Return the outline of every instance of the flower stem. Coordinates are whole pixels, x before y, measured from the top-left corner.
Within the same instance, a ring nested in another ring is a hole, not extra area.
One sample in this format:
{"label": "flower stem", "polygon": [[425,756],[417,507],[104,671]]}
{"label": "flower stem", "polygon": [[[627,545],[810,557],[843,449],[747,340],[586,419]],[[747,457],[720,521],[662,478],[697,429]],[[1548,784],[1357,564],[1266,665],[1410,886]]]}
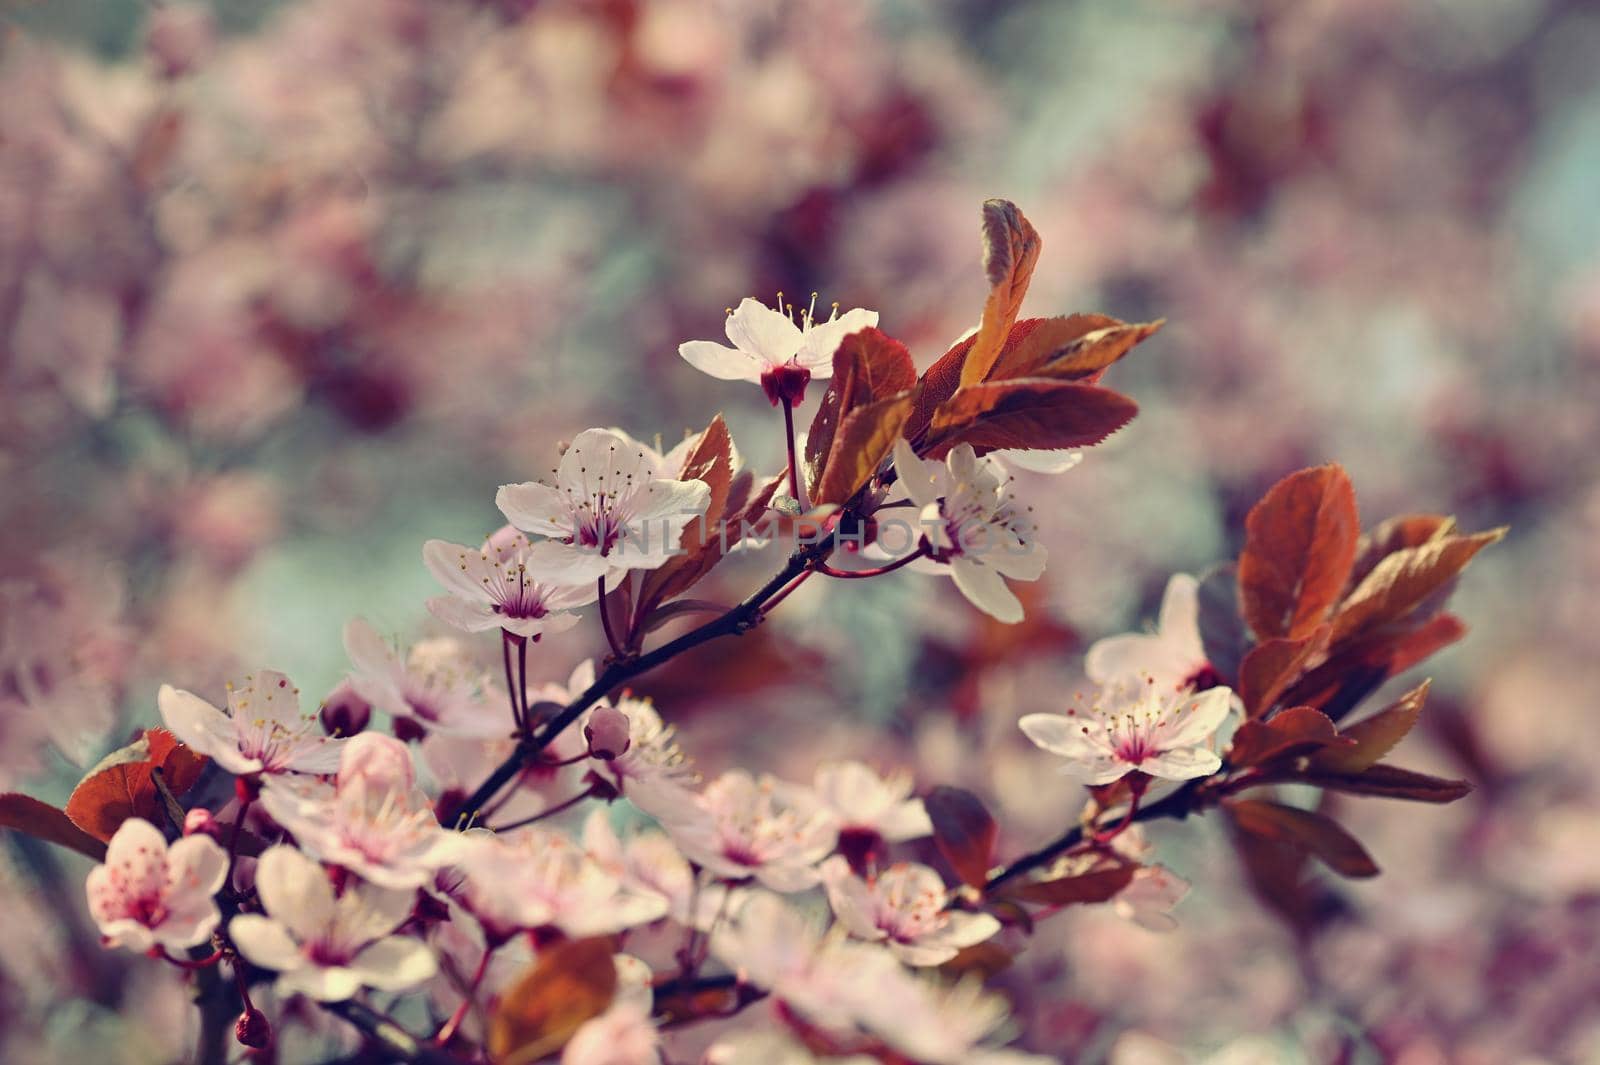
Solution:
{"label": "flower stem", "polygon": [[546,808],[539,813],[524,819],[504,825],[491,827],[491,831],[502,832],[526,826],[557,815],[577,805],[594,794],[593,788],[590,787],[553,806]]}
{"label": "flower stem", "polygon": [[514,637],[510,632],[502,629],[502,652],[504,671],[515,729],[520,735],[524,730],[525,726],[523,713],[522,700],[513,672],[512,664],[511,647]]}
{"label": "flower stem", "polygon": [[798,465],[792,401],[785,396],[781,401],[785,422],[785,432],[787,447],[788,476],[791,496],[798,502],[801,498],[798,476]]}
{"label": "flower stem", "polygon": [[624,658],[624,650],[614,630],[610,614],[605,601],[606,595],[606,579],[603,573],[598,580],[598,595],[597,606],[605,636],[613,656],[619,659]]}
{"label": "flower stem", "polygon": [[473,1006],[482,983],[485,978],[495,947],[491,945],[486,947],[475,970],[463,1000],[435,1037],[435,1041],[442,1046],[447,1046],[458,1030]]}
{"label": "flower stem", "polygon": [[242,801],[233,826],[228,849],[228,864],[223,884],[226,891],[232,892],[235,867],[244,824],[255,800],[253,793]]}
{"label": "flower stem", "polygon": [[884,565],[868,569],[856,570],[839,570],[821,561],[814,567],[816,571],[830,577],[842,579],[862,579],[879,576],[895,571],[927,555],[928,550],[925,544],[914,552]]}

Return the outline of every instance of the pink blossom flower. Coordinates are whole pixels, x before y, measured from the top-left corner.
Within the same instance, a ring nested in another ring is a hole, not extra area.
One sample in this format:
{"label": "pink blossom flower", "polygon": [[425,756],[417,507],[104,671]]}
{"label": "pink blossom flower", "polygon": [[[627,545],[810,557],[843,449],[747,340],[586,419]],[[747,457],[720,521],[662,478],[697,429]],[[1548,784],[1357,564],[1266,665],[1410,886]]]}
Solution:
{"label": "pink blossom flower", "polygon": [[1171,912],[1189,892],[1190,884],[1162,865],[1149,865],[1136,870],[1132,881],[1112,899],[1112,907],[1119,916],[1151,931],[1165,932],[1177,929],[1178,923]]}
{"label": "pink blossom flower", "polygon": [[208,835],[187,836],[169,845],[157,827],[139,817],[123,821],[108,844],[105,863],[90,871],[86,883],[89,908],[107,946],[143,951],[159,946],[176,952],[208,941],[220,921],[220,911],[213,898],[222,886],[228,865],[226,852]]}
{"label": "pink blossom flower", "polygon": [[1036,541],[1036,530],[1028,509],[1019,505],[1010,492],[1010,478],[993,458],[978,459],[971,445],[961,444],[952,450],[943,464],[919,459],[903,438],[896,443],[894,460],[899,483],[919,512],[922,532],[931,550],[932,563],[920,559],[913,567],[924,571],[945,565],[961,593],[976,607],[1003,622],[1014,623],[1023,619],[1022,604],[1006,585],[1006,578],[1030,581],[1042,576],[1046,562],[1045,549]]}
{"label": "pink blossom flower", "polygon": [[1102,685],[1136,682],[1142,678],[1153,678],[1156,686],[1166,690],[1190,689],[1207,680],[1206,688],[1215,682],[1201,640],[1198,622],[1198,580],[1187,574],[1174,574],[1167,584],[1160,610],[1157,630],[1154,634],[1132,633],[1108,637],[1095,642],[1086,653],[1085,668],[1090,679]]}
{"label": "pink blossom flower", "polygon": [[857,939],[884,943],[899,960],[911,966],[937,966],[954,957],[962,949],[990,938],[1000,930],[1000,923],[989,914],[948,910],[950,895],[938,873],[922,864],[896,863],[868,881],[854,875],[844,857],[834,856],[822,864],[821,871],[828,897],[839,922]]}
{"label": "pink blossom flower", "polygon": [[662,819],[675,817],[694,802],[689,786],[694,780],[693,770],[675,739],[675,729],[664,723],[650,700],[624,696],[614,704],[604,699],[590,710],[584,719],[583,730],[587,732],[595,720],[604,720],[612,713],[620,713],[627,721],[627,742],[624,751],[596,766],[598,772],[612,781],[620,792],[642,811]]}
{"label": "pink blossom flower", "polygon": [[299,690],[281,673],[265,669],[236,685],[227,685],[227,714],[189,692],[162,685],[157,702],[165,724],[177,739],[233,774],[328,773],[337,767],[343,741],[324,735],[317,714],[300,714]]}
{"label": "pink blossom flower", "polygon": [[1221,759],[1207,744],[1230,713],[1234,694],[1227,688],[1213,688],[1196,695],[1168,692],[1152,682],[1128,696],[1102,690],[1100,699],[1085,710],[1069,709],[1066,714],[1036,713],[1022,717],[1018,725],[1035,745],[1069,760],[1069,771],[1083,776],[1086,783],[1094,785],[1110,783],[1135,770],[1168,780],[1184,780],[1210,775],[1220,769]]}
{"label": "pink blossom flower", "polygon": [[421,941],[392,934],[411,914],[415,894],[360,882],[336,896],[321,865],[291,847],[282,845],[269,848],[259,859],[254,883],[266,913],[238,915],[229,923],[229,934],[242,955],[253,964],[279,973],[276,990],[283,995],[301,993],[319,1001],[343,1001],[365,987],[391,991],[406,990],[430,979],[438,967],[434,956]]}
{"label": "pink blossom flower", "polygon": [[602,429],[590,429],[578,434],[554,471],[555,484],[528,482],[500,486],[495,502],[515,528],[570,545],[575,556],[600,556],[614,569],[655,568],[678,551],[682,531],[705,512],[711,494],[708,486],[700,480],[682,481],[660,477],[661,457],[627,436]]}
{"label": "pink blossom flower", "polygon": [[451,594],[428,599],[428,609],[440,620],[471,633],[499,628],[523,638],[570,629],[580,619],[569,610],[594,602],[598,595],[597,580],[609,567],[599,554],[577,555],[558,544],[545,542],[532,545],[524,534],[508,526],[491,535],[480,548],[474,549],[440,540],[428,540],[422,554],[429,570]]}
{"label": "pink blossom flower", "polygon": [[748,296],[726,317],[725,330],[732,347],[709,341],[690,341],[679,346],[680,355],[696,368],[717,379],[759,383],[774,407],[784,398],[798,404],[809,379],[831,377],[833,355],[844,337],[878,323],[877,312],[857,308],[840,315],[836,303],[829,319],[819,322],[815,318],[815,296],[810,308],[802,309],[798,325],[794,319],[792,306],[773,309]]}
{"label": "pink blossom flower", "polygon": [[695,808],[680,820],[668,819],[665,826],[685,855],[716,876],[732,880],[754,878],[775,892],[795,892],[814,886],[821,877],[815,865],[832,851],[838,838],[838,824],[833,815],[805,790],[784,785],[766,775],[758,781],[748,773],[738,769],[725,772],[698,795]]}
{"label": "pink blossom flower", "polygon": [[519,931],[550,927],[575,937],[609,934],[660,919],[668,909],[661,896],[634,891],[588,856],[577,844],[560,832],[535,826],[503,833],[476,831],[464,834],[460,856],[453,866],[463,879],[455,894],[459,902],[478,919],[491,943],[502,942]]}
{"label": "pink blossom flower", "polygon": [[410,749],[394,738],[368,731],[346,743],[335,783],[303,786],[270,779],[260,798],[267,812],[292,835],[303,850],[325,862],[342,866],[376,885],[393,889],[415,889],[430,881],[435,872],[454,858],[462,838],[440,826],[424,793],[416,787]]}
{"label": "pink blossom flower", "polygon": [[815,771],[813,790],[820,803],[832,812],[841,826],[841,833],[870,832],[888,842],[901,842],[931,835],[932,826],[921,799],[911,797],[914,781],[909,773],[898,771],[882,776],[864,763],[856,761],[824,763]]}
{"label": "pink blossom flower", "polygon": [[357,692],[379,710],[429,732],[476,738],[502,737],[511,730],[505,697],[496,691],[459,642],[446,638],[425,640],[413,645],[405,661],[364,619],[351,620],[344,629],[344,646],[354,668],[350,679]]}
{"label": "pink blossom flower", "polygon": [[639,831],[623,841],[612,826],[609,812],[602,807],[592,812],[585,822],[582,837],[583,847],[591,858],[635,893],[658,896],[666,902],[668,916],[685,926],[708,930],[725,910],[725,902],[730,889],[724,885],[699,882],[686,859],[666,834],[655,830]]}

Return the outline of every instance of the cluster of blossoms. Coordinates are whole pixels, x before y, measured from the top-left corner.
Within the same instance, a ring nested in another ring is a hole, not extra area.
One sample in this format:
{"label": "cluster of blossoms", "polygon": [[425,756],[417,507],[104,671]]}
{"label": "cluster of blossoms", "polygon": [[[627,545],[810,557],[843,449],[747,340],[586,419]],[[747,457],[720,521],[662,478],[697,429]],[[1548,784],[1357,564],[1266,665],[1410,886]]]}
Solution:
{"label": "cluster of blossoms", "polygon": [[[111,761],[133,816],[96,806],[93,773],[64,816],[102,830],[108,845],[87,886],[105,940],[193,970],[228,964],[241,1002],[238,1040],[257,1051],[273,1045],[273,1026],[250,994],[266,984],[286,1024],[296,998],[332,1005],[389,1053],[411,1060],[533,1061],[559,1054],[562,1065],[651,1065],[676,1058],[678,1024],[740,1013],[748,1025],[700,1047],[707,1065],[776,1060],[873,1060],[921,1065],[1014,1065],[1052,1060],[1007,1047],[1010,1008],[984,977],[1015,954],[1016,936],[1067,905],[1104,903],[1146,929],[1168,929],[1187,885],[1155,863],[1135,820],[1222,805],[1245,830],[1317,855],[1349,876],[1377,871],[1358,844],[1312,811],[1233,796],[1242,789],[1337,773],[1333,788],[1386,787],[1453,795],[1457,784],[1377,765],[1393,729],[1337,730],[1333,718],[1288,698],[1297,685],[1334,712],[1311,674],[1390,639],[1409,639],[1408,615],[1429,597],[1396,605],[1384,554],[1454,543],[1457,569],[1500,532],[1458,537],[1446,518],[1415,525],[1415,547],[1390,537],[1357,575],[1354,498],[1333,466],[1293,475],[1258,505],[1233,587],[1258,644],[1242,663],[1213,661],[1200,620],[1200,581],[1173,577],[1156,634],[1118,636],[1090,647],[1085,668],[1099,691],[1086,708],[1021,717],[1020,729],[1088,786],[1089,806],[1059,840],[1003,866],[995,861],[1000,829],[976,795],[946,786],[918,794],[912,775],[850,760],[822,763],[807,784],[734,766],[703,780],[654,703],[629,690],[630,679],[714,639],[747,633],[808,579],[875,579],[903,568],[946,572],[973,606],[1002,624],[1024,619],[1008,579],[1036,580],[1046,560],[1006,464],[1058,471],[1134,415],[1132,401],[1098,385],[1100,374],[1156,329],[1092,315],[1016,320],[1040,240],[1014,205],[993,200],[983,209],[992,293],[979,326],[919,377],[904,346],[877,329],[874,312],[792,317],[748,300],[728,317],[732,347],[688,343],[683,358],[717,376],[757,382],[784,417],[788,468],[765,481],[742,469],[722,418],[666,453],[615,429],[589,428],[567,445],[548,479],[502,486],[496,500],[508,524],[475,548],[429,540],[422,559],[446,591],[428,609],[464,634],[398,650],[360,618],[345,627],[350,673],[313,714],[287,676],[266,669],[227,689],[226,709],[168,685],[156,699],[165,727]],[[746,600],[726,608],[683,596],[728,554],[793,538],[781,570]],[[593,609],[607,652],[558,683],[531,685],[527,656]],[[1275,576],[1306,557],[1303,545],[1272,533],[1310,492],[1336,516],[1314,531],[1345,572]],[[372,1010],[368,991],[400,993],[428,1016],[423,1036]],[[464,639],[497,629],[503,679],[481,668]],[[793,420],[812,377],[830,381],[803,442]],[[918,534],[897,550],[890,537],[897,510],[916,514]],[[713,618],[665,640],[656,631],[705,612]],[[220,800],[205,774],[232,776]],[[847,553],[882,564],[834,566]]]}

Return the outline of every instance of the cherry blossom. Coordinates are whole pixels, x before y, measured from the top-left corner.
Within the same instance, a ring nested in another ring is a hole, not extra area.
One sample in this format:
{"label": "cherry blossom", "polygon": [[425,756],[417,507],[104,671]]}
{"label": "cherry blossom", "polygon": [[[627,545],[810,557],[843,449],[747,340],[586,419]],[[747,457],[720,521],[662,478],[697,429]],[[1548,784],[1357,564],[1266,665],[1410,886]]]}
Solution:
{"label": "cherry blossom", "polygon": [[582,834],[583,847],[591,859],[635,893],[658,896],[666,902],[668,916],[679,923],[705,931],[711,927],[725,911],[730,889],[726,885],[705,883],[696,874],[669,836],[658,830],[639,831],[622,840],[612,826],[609,811],[596,808],[585,821]]}
{"label": "cherry blossom", "polygon": [[254,884],[266,913],[238,915],[229,924],[227,932],[242,955],[253,964],[279,973],[276,986],[279,995],[299,993],[319,1001],[340,1001],[352,997],[363,987],[399,992],[429,980],[437,970],[436,958],[421,941],[392,934],[410,917],[415,892],[394,890],[363,882],[347,886],[337,897],[321,865],[291,847],[280,845],[268,849],[259,859]]}
{"label": "cherry blossom", "polygon": [[1171,912],[1188,894],[1191,885],[1163,865],[1150,865],[1137,869],[1130,884],[1113,898],[1112,906],[1119,916],[1151,931],[1163,932],[1177,929],[1178,923]]}
{"label": "cherry blossom", "polygon": [[1050,475],[1061,474],[1077,467],[1084,457],[1084,452],[1076,449],[1001,449],[989,453],[989,457],[999,460],[1006,466],[1029,472]]}
{"label": "cherry blossom", "polygon": [[664,824],[685,855],[714,875],[736,881],[753,877],[774,892],[795,892],[814,886],[821,877],[815,865],[833,850],[838,837],[837,819],[804,789],[787,786],[764,774],[759,781],[743,770],[729,770],[706,786],[693,808],[680,819],[668,818]]}
{"label": "cherry blossom", "polygon": [[864,763],[856,761],[822,763],[817,769],[813,781],[813,790],[820,803],[833,812],[840,825],[841,835],[854,832],[873,834],[888,842],[901,842],[931,835],[932,826],[921,799],[910,797],[914,785],[911,774],[899,771],[881,775]]}
{"label": "cherry blossom", "polygon": [[221,920],[220,912],[213,897],[222,887],[228,864],[226,852],[206,834],[184,837],[169,845],[159,829],[146,820],[131,817],[120,825],[107,846],[105,862],[89,872],[86,883],[89,908],[106,946],[146,952],[156,946],[177,952],[208,941]]}
{"label": "cherry blossom", "polygon": [[1174,690],[1213,686],[1218,680],[1210,666],[1201,640],[1198,619],[1198,580],[1187,574],[1175,574],[1168,581],[1160,608],[1157,632],[1152,634],[1132,633],[1103,638],[1090,646],[1085,659],[1085,668],[1090,679],[1100,684],[1126,684],[1151,677],[1159,688]]}
{"label": "cherry blossom", "polygon": [[561,1065],[653,1065],[661,1061],[660,1032],[651,1020],[653,1005],[651,988],[652,972],[648,964],[631,955],[619,954],[614,956],[618,982],[612,1001],[603,1013],[583,1023],[571,1037],[562,1051]]}
{"label": "cherry blossom", "polygon": [[491,943],[503,942],[518,931],[553,927],[572,937],[610,934],[659,919],[667,913],[667,901],[658,894],[635,891],[598,864],[566,835],[538,825],[501,833],[478,830],[465,835],[455,870],[463,878],[455,897],[479,921]]}
{"label": "cherry blossom", "polygon": [[1057,1065],[1053,1058],[989,1046],[1011,1018],[1008,1004],[1002,996],[986,991],[978,979],[969,978],[945,987],[921,981],[904,980],[886,985],[883,992],[866,1000],[862,1024],[895,1049],[924,1065]]}
{"label": "cherry blossom", "polygon": [[626,718],[628,728],[626,748],[612,758],[599,760],[597,771],[614,783],[619,791],[641,810],[659,818],[672,818],[694,802],[690,787],[694,779],[693,770],[676,742],[673,728],[663,722],[658,712],[649,700],[623,696],[614,703],[604,699],[588,712],[581,731],[588,731],[591,721],[607,719],[609,712],[620,713]]}
{"label": "cherry blossom", "polygon": [[525,638],[563,631],[575,625],[580,618],[569,610],[594,602],[598,594],[596,580],[609,568],[600,555],[577,555],[553,542],[530,543],[524,534],[508,525],[490,536],[478,550],[440,540],[428,540],[422,554],[429,570],[451,593],[427,600],[428,610],[441,620],[468,633],[499,629]]}
{"label": "cherry blossom", "polygon": [[603,429],[588,429],[576,437],[553,472],[556,483],[527,482],[500,486],[495,503],[516,528],[570,545],[575,556],[599,555],[614,569],[655,568],[678,551],[682,531],[705,512],[711,494],[708,485],[698,480],[682,481],[660,477],[661,457],[631,438]]}
{"label": "cherry blossom", "polygon": [[425,794],[416,785],[409,747],[394,738],[368,731],[347,742],[334,783],[303,785],[270,780],[260,799],[268,813],[293,836],[304,851],[326,862],[344,867],[376,885],[394,889],[419,888],[456,855],[462,837],[441,827]]}
{"label": "cherry blossom", "polygon": [[268,669],[248,677],[239,685],[227,685],[227,713],[189,692],[163,684],[158,694],[158,706],[166,727],[189,748],[211,758],[221,767],[236,775],[332,772],[337,766],[343,741],[325,736],[317,715],[300,713],[299,692],[283,674]]}
{"label": "cherry blossom", "polygon": [[476,738],[499,737],[511,732],[503,695],[498,694],[459,642],[446,638],[418,641],[404,661],[365,619],[351,620],[344,629],[344,646],[354,668],[350,679],[357,692],[377,709],[387,713],[413,730]]}
{"label": "cherry blossom", "polygon": [[1042,575],[1046,560],[1045,549],[1037,542],[1030,509],[1020,506],[1010,492],[1010,478],[993,458],[978,459],[971,445],[961,444],[951,451],[943,464],[918,458],[903,438],[895,444],[895,466],[900,484],[920,512],[921,527],[933,563],[921,559],[912,566],[923,571],[945,564],[960,591],[975,606],[1002,622],[1015,623],[1024,617],[1021,604],[1004,579],[1034,580]]}
{"label": "cherry blossom", "polygon": [[938,965],[954,957],[961,949],[990,938],[1000,930],[1000,923],[989,914],[948,910],[950,895],[938,873],[924,865],[898,862],[868,881],[853,875],[844,857],[834,856],[822,864],[821,871],[828,898],[840,923],[857,939],[884,942],[895,956],[912,967]]}
{"label": "cherry blossom", "polygon": [[1035,745],[1069,760],[1069,770],[1093,785],[1110,783],[1135,770],[1163,779],[1184,780],[1210,775],[1220,769],[1221,759],[1207,744],[1230,713],[1234,694],[1227,688],[1213,688],[1196,695],[1166,692],[1152,682],[1128,696],[1105,689],[1087,710],[1069,709],[1066,714],[1038,713],[1022,716],[1018,725]]}
{"label": "cherry blossom", "polygon": [[712,341],[690,341],[679,346],[679,354],[694,367],[718,379],[759,383],[774,407],[781,402],[799,403],[809,379],[831,377],[833,355],[844,337],[878,323],[878,312],[858,308],[840,314],[836,303],[828,320],[818,321],[815,316],[815,295],[809,308],[802,308],[797,325],[791,307],[783,307],[780,295],[780,309],[773,309],[748,296],[726,317],[725,330],[732,347]]}

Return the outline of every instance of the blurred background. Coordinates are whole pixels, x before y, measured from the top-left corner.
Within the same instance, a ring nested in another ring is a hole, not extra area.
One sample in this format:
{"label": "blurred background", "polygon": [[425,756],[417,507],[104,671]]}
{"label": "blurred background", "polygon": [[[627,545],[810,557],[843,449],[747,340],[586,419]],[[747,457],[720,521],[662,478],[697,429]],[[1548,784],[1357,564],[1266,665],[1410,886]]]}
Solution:
{"label": "blurred background", "polygon": [[[1432,664],[1436,696],[1402,761],[1479,782],[1473,798],[1446,809],[1351,801],[1341,813],[1386,871],[1377,881],[1336,885],[1316,927],[1290,930],[1250,897],[1213,825],[1152,829],[1164,859],[1196,883],[1176,932],[1158,936],[1098,907],[1052,919],[1008,975],[1027,1045],[1080,1062],[1395,1061],[1405,1065],[1600,1062],[1600,856],[1593,691],[1600,687],[1600,87],[1600,9],[1582,0],[880,0],[308,0],[200,5],[107,0],[7,0],[0,61],[0,785],[62,801],[85,766],[156,719],[154,690],[165,681],[220,699],[222,681],[263,665],[288,671],[316,701],[348,670],[339,630],[358,614],[401,641],[430,633],[423,539],[474,541],[495,527],[494,487],[548,470],[560,440],[594,424],[672,443],[724,410],[748,464],[774,469],[782,428],[755,388],[710,381],[680,362],[680,341],[720,337],[724,310],[749,294],[873,308],[925,366],[977,320],[983,297],[977,206],[989,195],[1016,200],[1045,238],[1025,314],[1091,310],[1170,324],[1109,377],[1143,413],[1069,475],[1028,482],[1052,559],[1020,630],[984,624],[949,588],[908,574],[849,588],[807,586],[766,639],[665,671],[647,686],[707,771],[737,762],[807,780],[818,759],[848,754],[981,791],[994,802],[1013,853],[1051,838],[1082,803],[1014,729],[1020,713],[1060,707],[1089,641],[1148,621],[1168,576],[1236,554],[1248,505],[1292,468],[1337,459],[1353,474],[1367,525],[1399,511],[1449,511],[1466,527],[1513,526],[1466,576],[1456,604],[1473,632]],[[144,962],[92,950],[77,859],[0,849],[0,1059],[159,1062],[181,1054],[188,1006],[176,981],[134,980]],[[539,675],[556,679],[601,645],[587,624],[536,656]],[[718,592],[733,599],[775,563],[759,557],[724,567]]]}

